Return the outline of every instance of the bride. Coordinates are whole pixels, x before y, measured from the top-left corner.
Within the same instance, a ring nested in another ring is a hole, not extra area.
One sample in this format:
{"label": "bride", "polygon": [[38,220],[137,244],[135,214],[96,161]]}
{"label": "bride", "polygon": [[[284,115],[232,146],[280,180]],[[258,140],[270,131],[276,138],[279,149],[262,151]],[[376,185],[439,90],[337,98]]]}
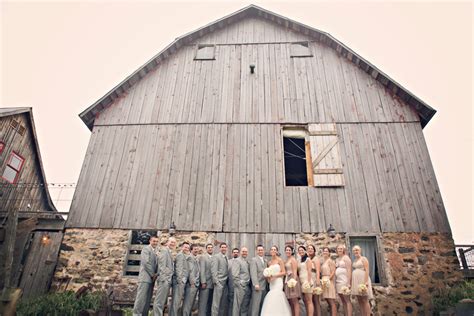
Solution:
{"label": "bride", "polygon": [[261,315],[264,316],[291,316],[291,310],[285,294],[283,290],[283,278],[286,274],[284,263],[282,259],[278,255],[278,249],[276,246],[272,246],[270,250],[272,258],[267,267],[273,267],[276,273],[272,277],[268,277],[267,279],[270,285],[270,290],[265,297],[262,308]]}

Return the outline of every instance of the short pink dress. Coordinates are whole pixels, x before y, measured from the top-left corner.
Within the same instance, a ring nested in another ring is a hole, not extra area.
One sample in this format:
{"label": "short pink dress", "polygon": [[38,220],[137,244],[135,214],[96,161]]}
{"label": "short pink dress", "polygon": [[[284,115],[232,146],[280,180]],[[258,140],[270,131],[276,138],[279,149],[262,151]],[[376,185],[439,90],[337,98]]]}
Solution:
{"label": "short pink dress", "polygon": [[[341,258],[337,258],[336,261],[336,270],[335,274],[336,284],[336,292],[339,294],[343,294],[342,291],[342,287],[347,286],[345,287],[350,287],[350,281],[348,277],[347,268],[351,269],[347,265],[346,261],[343,256],[342,260]],[[351,259],[347,260],[348,261]]]}
{"label": "short pink dress", "polygon": [[[300,298],[301,296],[301,284],[299,280],[298,275],[293,275],[291,265],[289,262],[285,263],[286,274],[286,278],[284,286],[284,291],[287,298],[287,299]],[[297,282],[296,286],[292,288],[287,287],[287,282],[291,279],[295,279]]]}
{"label": "short pink dress", "polygon": [[354,269],[352,273],[352,288],[351,286],[352,295],[364,296],[368,296],[369,299],[373,299],[373,294],[370,276],[368,278],[368,283],[367,292],[368,293],[364,294],[359,293],[359,291],[358,287],[360,284],[364,284],[365,274],[365,268],[363,264],[361,258],[353,263],[353,267]]}
{"label": "short pink dress", "polygon": [[[323,291],[322,296],[325,299],[336,299],[336,292],[335,287],[334,280],[330,280],[330,283],[328,287],[323,287]],[[331,259],[326,259],[321,266],[321,272],[322,278],[320,279],[328,278],[330,278],[329,277],[331,273],[331,269],[329,263]]]}

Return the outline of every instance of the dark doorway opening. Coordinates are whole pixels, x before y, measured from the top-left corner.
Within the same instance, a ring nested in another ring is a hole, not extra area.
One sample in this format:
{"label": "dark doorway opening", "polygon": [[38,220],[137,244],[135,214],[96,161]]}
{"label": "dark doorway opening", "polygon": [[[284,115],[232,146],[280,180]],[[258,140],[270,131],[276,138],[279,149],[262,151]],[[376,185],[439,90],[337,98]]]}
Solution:
{"label": "dark doorway opening", "polygon": [[308,186],[306,162],[305,139],[301,138],[296,138],[284,137],[283,140],[284,154],[285,174],[285,178],[286,186]]}

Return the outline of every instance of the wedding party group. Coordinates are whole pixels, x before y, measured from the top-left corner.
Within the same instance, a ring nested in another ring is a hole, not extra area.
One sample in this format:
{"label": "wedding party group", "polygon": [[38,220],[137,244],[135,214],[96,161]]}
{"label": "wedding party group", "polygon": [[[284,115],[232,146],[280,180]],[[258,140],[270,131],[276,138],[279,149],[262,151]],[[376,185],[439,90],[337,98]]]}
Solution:
{"label": "wedding party group", "polygon": [[[173,261],[172,252],[177,248],[177,240],[171,236],[164,246],[160,248],[158,236],[151,236],[149,244],[142,249],[137,292],[133,310],[133,316],[148,316],[155,283],[157,287],[153,305],[153,316],[163,315],[171,289],[171,301],[168,307],[168,315],[173,316],[181,315],[186,316],[191,315],[196,299],[198,297],[198,315],[203,316],[211,315],[216,316],[221,315],[278,316],[321,315],[321,300],[325,300],[328,304],[332,316],[337,314],[336,299],[340,299],[345,315],[353,315],[351,296],[357,299],[361,315],[368,316],[372,313],[369,300],[373,299],[368,260],[362,254],[361,246],[352,247],[354,262],[349,257],[343,244],[336,246],[337,258],[333,261],[329,247],[322,248],[322,257],[318,257],[315,245],[298,246],[296,250],[288,244],[285,248],[285,260],[281,257],[277,245],[270,248],[270,258],[266,259],[264,246],[258,244],[255,249],[256,257],[248,258],[248,247],[233,248],[230,260],[228,256],[228,245],[224,243],[219,244],[219,251],[214,253],[214,244],[208,244],[201,255],[199,245],[182,242],[181,248]],[[300,300],[304,301],[304,313],[300,307]]]}

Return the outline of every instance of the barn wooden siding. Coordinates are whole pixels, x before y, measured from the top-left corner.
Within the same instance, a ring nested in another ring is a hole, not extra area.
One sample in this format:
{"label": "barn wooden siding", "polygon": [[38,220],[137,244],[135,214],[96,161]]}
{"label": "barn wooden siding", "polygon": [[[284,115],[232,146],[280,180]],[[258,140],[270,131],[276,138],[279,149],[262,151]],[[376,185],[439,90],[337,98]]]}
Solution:
{"label": "barn wooden siding", "polygon": [[[215,51],[215,60],[195,61],[196,45],[184,46],[132,87],[124,97],[118,99],[95,119],[95,125],[171,123],[209,123],[214,122],[237,123],[265,123],[352,122],[400,122],[420,121],[413,109],[390,95],[389,91],[373,78],[344,57],[337,55],[333,49],[316,42],[308,43],[314,57],[290,58],[292,42],[312,39],[262,20],[248,18],[215,35],[211,35],[196,41],[205,44],[217,44]],[[274,38],[274,34],[286,34],[283,40]],[[250,64],[256,64],[254,75],[250,73]],[[259,40],[260,44],[244,44]],[[256,34],[263,34],[261,39],[255,38]]]}
{"label": "barn wooden siding", "polygon": [[368,123],[364,124],[337,124],[346,186],[336,188],[285,187],[284,178],[281,125],[277,124],[180,124],[113,126],[102,126],[94,128],[68,222],[68,227],[135,228],[153,228],[166,229],[173,220],[180,230],[239,232],[312,232],[325,231],[331,222],[340,231],[354,232],[423,231],[450,231],[441,198],[419,123]]}
{"label": "barn wooden siding", "polygon": [[[34,185],[22,186],[11,185],[8,181],[1,179],[1,176],[5,169],[11,153],[13,151],[26,159],[19,175],[18,182],[32,184],[38,184],[43,183],[42,177],[40,173],[40,168],[36,151],[36,147],[31,125],[27,113],[13,115],[0,117],[0,141],[4,143],[6,147],[0,155],[0,200],[0,212],[6,212],[13,207],[19,207],[21,211],[47,211],[51,210],[47,203],[47,196],[44,187]],[[13,119],[26,128],[23,136],[10,126]],[[26,205],[30,204],[31,208],[27,210]]]}
{"label": "barn wooden siding", "polygon": [[[247,18],[197,39],[195,44],[216,44],[214,60],[195,60],[197,45],[183,46],[142,78],[95,118],[94,127],[68,220],[67,227],[149,229],[166,229],[173,220],[179,230],[237,233],[289,233],[325,231],[331,222],[338,231],[355,232],[425,231],[450,231],[443,204],[422,132],[419,116],[412,108],[396,97],[378,81],[331,48],[314,41],[311,37],[259,18]],[[329,123],[336,123],[344,175],[345,186],[326,188],[302,187],[285,187],[281,128],[287,124]],[[294,43],[308,41],[313,57],[294,58],[290,56]],[[250,73],[249,64],[256,64],[255,74]]]}

